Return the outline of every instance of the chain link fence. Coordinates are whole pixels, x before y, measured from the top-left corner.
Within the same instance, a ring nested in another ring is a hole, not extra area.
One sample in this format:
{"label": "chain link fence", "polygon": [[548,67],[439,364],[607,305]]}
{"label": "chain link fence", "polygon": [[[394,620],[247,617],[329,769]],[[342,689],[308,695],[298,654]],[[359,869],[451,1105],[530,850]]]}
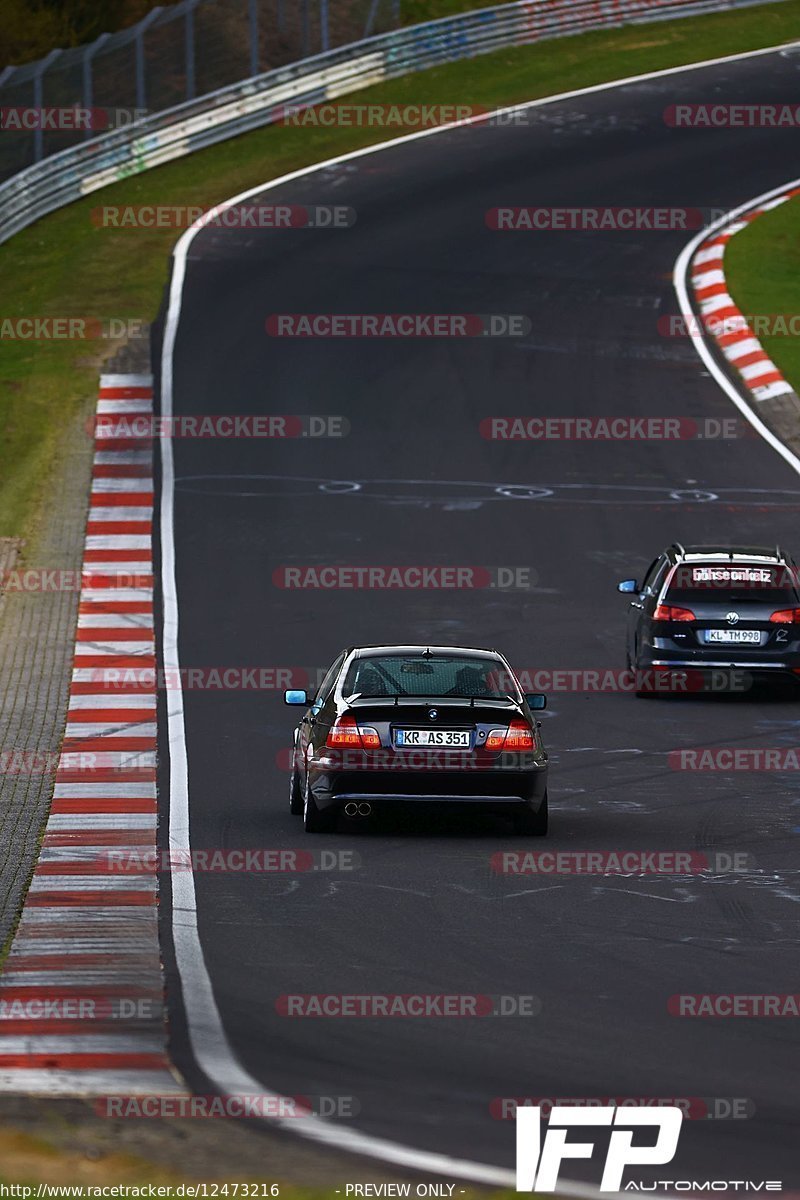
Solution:
{"label": "chain link fence", "polygon": [[89,45],[53,52],[41,61],[0,70],[0,179],[5,179],[36,162],[102,133],[127,126],[147,115],[154,114],[243,80],[337,47],[397,28],[400,23],[400,0],[183,0],[176,4],[155,8],[137,25],[112,35],[105,34]]}

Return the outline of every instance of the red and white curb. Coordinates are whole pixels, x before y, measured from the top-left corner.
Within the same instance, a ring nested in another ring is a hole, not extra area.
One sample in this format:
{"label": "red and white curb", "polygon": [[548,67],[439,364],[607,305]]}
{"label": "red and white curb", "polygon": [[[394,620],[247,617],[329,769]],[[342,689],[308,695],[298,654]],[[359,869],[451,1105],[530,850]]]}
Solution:
{"label": "red and white curb", "polygon": [[86,531],[77,632],[65,736],[57,768],[54,796],[41,850],[14,943],[0,978],[0,1091],[56,1095],[173,1094],[185,1091],[171,1072],[166,1050],[162,972],[158,942],[156,873],[119,874],[108,852],[129,850],[140,857],[156,848],[156,672],[153,606],[152,529],[153,501],[152,442],[118,430],[110,417],[152,414],[153,383],[151,375],[104,375],[101,381],[97,413],[104,418],[102,430],[96,434],[90,505]]}
{"label": "red and white curb", "polygon": [[[766,353],[728,291],[724,268],[725,251],[729,240],[763,214],[781,205],[800,193],[800,189],[792,188],[739,214],[735,219],[700,243],[691,260],[691,283],[703,326],[757,404],[784,395],[794,395],[794,390]],[[716,322],[720,323],[720,331],[713,329]]]}

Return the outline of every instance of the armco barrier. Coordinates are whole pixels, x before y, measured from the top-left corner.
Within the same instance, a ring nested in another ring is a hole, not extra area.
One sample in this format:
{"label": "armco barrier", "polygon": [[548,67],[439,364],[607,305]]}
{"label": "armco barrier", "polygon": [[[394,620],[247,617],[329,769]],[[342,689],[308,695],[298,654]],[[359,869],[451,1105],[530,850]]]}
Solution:
{"label": "armco barrier", "polygon": [[421,69],[505,48],[598,29],[753,6],[769,0],[519,0],[513,3],[425,23],[358,42],[258,76],[155,115],[52,156],[18,173],[0,186],[0,244],[46,214],[100,188],[281,118],[286,106],[307,107]]}

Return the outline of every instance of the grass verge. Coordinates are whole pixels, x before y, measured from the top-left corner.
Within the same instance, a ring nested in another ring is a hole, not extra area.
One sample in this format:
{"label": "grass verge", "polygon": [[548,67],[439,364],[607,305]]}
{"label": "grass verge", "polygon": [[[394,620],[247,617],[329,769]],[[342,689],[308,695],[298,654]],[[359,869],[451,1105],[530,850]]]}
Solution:
{"label": "grass verge", "polygon": [[[766,352],[779,368],[796,391],[800,394],[800,336],[790,334],[789,318],[795,315],[800,323],[800,196],[761,216],[730,240],[725,253],[725,270],[730,292],[742,312],[748,316],[780,316],[785,318],[787,332],[767,336],[759,334],[759,339]],[[787,176],[792,173],[791,165],[787,160]],[[773,327],[782,328],[776,321]]]}
{"label": "grass verge", "polygon": [[[145,1187],[149,1184],[172,1188],[184,1180],[180,1172],[168,1170],[144,1161],[135,1155],[119,1153],[91,1157],[79,1150],[66,1150],[55,1145],[45,1137],[35,1136],[13,1129],[2,1129],[0,1133],[0,1155],[2,1162],[0,1169],[0,1185],[31,1188],[30,1196],[35,1195],[37,1185],[64,1185],[78,1188],[107,1186],[111,1184]],[[24,1194],[17,1190],[15,1194],[25,1200]]]}
{"label": "grass verge", "polygon": [[[41,1187],[43,1196],[68,1193],[72,1200],[97,1200],[103,1189],[117,1188],[116,1194],[133,1198],[155,1195],[162,1200],[183,1200],[216,1196],[220,1200],[249,1196],[258,1200],[333,1200],[344,1194],[349,1169],[339,1166],[328,1185],[295,1185],[284,1181],[282,1171],[266,1160],[255,1170],[232,1164],[232,1155],[221,1156],[215,1167],[204,1170],[186,1165],[192,1157],[186,1144],[177,1152],[185,1165],[171,1168],[163,1164],[165,1146],[156,1149],[157,1159],[148,1156],[147,1146],[142,1154],[112,1148],[104,1141],[102,1150],[85,1125],[74,1130],[73,1147],[64,1146],[71,1125],[54,1110],[43,1124],[44,1133],[35,1135],[13,1128],[0,1129],[0,1192],[18,1200],[35,1200]],[[459,1200],[515,1200],[517,1193],[468,1187],[458,1189]],[[184,1120],[183,1141],[190,1144],[201,1135],[189,1126],[203,1123]],[[383,1180],[402,1181],[403,1176],[388,1169],[374,1172]],[[369,1168],[349,1168],[359,1181],[370,1179]],[[154,1120],[149,1122],[151,1139],[157,1137]],[[415,1193],[415,1183],[405,1183],[412,1197]],[[530,1200],[546,1200],[543,1196],[533,1193]]]}
{"label": "grass verge", "polygon": [[[199,205],[207,208],[239,191],[304,165],[386,139],[387,130],[271,126],[115,185],[47,217],[0,248],[0,319],[37,316],[148,320],[158,311],[175,230],[102,230],[95,227],[90,214],[98,205]],[[750,9],[592,33],[499,52],[409,76],[359,93],[359,98],[377,103],[468,103],[490,107],[540,97],[629,75],[800,39],[800,4],[791,0]],[[77,411],[91,412],[99,363],[116,348],[108,341],[23,341],[3,339],[0,366],[0,535],[30,538],[36,529],[58,457],[64,432]],[[427,15],[429,0],[420,0],[420,15]]]}

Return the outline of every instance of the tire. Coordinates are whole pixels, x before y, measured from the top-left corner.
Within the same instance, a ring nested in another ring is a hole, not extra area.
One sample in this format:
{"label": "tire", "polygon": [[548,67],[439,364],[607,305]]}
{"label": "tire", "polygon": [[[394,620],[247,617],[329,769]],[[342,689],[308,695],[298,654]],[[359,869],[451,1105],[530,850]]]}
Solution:
{"label": "tire", "polygon": [[311,790],[308,774],[306,775],[303,793],[303,806],[304,828],[306,833],[319,833],[332,831],[335,824],[335,812],[322,812],[318,809]]}
{"label": "tire", "polygon": [[[645,689],[634,686],[634,694],[637,699],[653,699],[655,694],[653,688]],[[640,672],[640,670],[637,665],[630,665],[630,658],[628,655],[629,666],[634,675],[634,683]]]}
{"label": "tire", "polygon": [[290,805],[290,811],[292,815],[303,815],[304,807],[303,797],[299,774],[296,763],[293,766],[290,781],[289,795]]}
{"label": "tire", "polygon": [[529,807],[522,813],[516,816],[515,821],[516,832],[523,835],[532,836],[546,836],[548,829],[548,796],[546,792],[538,813]]}

